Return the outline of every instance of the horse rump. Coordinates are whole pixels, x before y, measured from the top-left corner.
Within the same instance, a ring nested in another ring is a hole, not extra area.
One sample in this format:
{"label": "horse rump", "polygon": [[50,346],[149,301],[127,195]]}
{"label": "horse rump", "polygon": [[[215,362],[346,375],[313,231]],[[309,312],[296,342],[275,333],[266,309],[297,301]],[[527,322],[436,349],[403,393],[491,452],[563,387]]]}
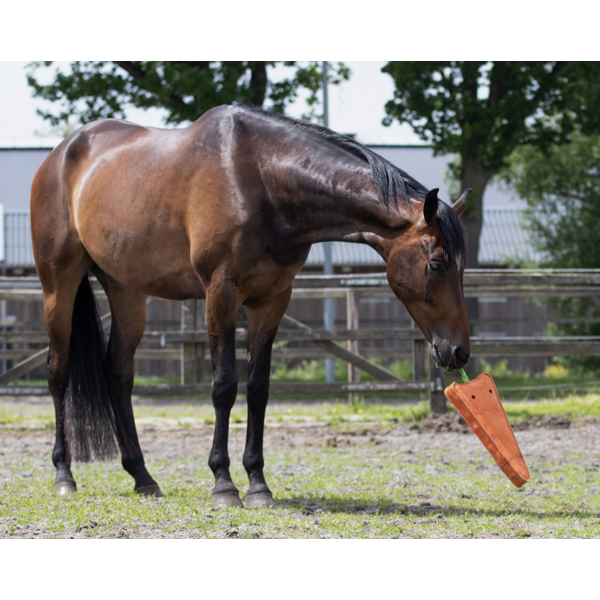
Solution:
{"label": "horse rump", "polygon": [[107,345],[96,300],[87,274],[79,286],[73,309],[69,356],[69,377],[65,392],[64,427],[67,451],[70,457],[81,462],[88,462],[94,459],[106,460],[118,455],[118,447],[117,438],[122,444],[131,445],[127,434],[116,375],[107,352]]}

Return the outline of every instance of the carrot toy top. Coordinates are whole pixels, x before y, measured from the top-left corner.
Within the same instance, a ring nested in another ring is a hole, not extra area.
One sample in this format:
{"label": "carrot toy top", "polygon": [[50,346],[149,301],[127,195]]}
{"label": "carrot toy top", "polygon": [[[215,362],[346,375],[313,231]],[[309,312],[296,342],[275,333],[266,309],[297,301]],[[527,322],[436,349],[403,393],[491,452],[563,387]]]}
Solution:
{"label": "carrot toy top", "polygon": [[530,480],[530,476],[528,470],[500,399],[493,378],[487,373],[482,373],[470,382],[461,368],[462,383],[453,383],[445,390],[445,394],[490,453],[498,465],[516,487],[520,487]]}

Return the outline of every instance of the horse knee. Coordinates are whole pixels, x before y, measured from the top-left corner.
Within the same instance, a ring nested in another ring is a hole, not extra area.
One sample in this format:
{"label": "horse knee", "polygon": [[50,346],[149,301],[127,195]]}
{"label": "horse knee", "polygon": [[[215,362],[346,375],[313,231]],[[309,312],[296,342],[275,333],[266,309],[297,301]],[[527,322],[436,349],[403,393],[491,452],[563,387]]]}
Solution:
{"label": "horse knee", "polygon": [[234,377],[231,379],[216,379],[213,381],[212,392],[213,405],[217,408],[231,409],[234,405],[237,394],[237,382]]}
{"label": "horse knee", "polygon": [[266,407],[269,395],[269,380],[259,380],[256,378],[251,378],[247,384],[247,402],[250,410],[260,409]]}

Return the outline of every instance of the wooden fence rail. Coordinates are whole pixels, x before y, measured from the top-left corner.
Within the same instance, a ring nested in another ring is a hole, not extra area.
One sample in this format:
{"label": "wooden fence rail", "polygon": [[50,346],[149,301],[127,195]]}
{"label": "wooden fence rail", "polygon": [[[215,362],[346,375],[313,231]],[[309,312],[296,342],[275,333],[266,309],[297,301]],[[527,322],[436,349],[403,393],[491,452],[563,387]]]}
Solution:
{"label": "wooden fence rail", "polygon": [[[361,329],[358,319],[358,300],[365,297],[393,297],[384,273],[355,275],[300,275],[295,281],[292,295],[293,299],[345,298],[347,306],[347,329],[331,331],[312,328],[286,315],[277,336],[276,342],[309,342],[317,347],[313,350],[290,348],[274,349],[274,357],[299,358],[337,356],[348,363],[348,382],[324,383],[271,383],[271,394],[341,394],[428,392],[433,411],[445,411],[444,372],[436,368],[429,356],[428,344],[420,330],[414,327],[410,329]],[[206,382],[207,342],[204,301],[190,300],[182,302],[181,327],[179,331],[145,331],[143,340],[158,343],[161,348],[137,350],[136,360],[180,360],[182,385],[135,385],[133,393],[150,396],[190,396],[210,394],[211,384]],[[600,296],[600,270],[504,270],[467,270],[464,279],[465,297],[483,297]],[[488,357],[513,356],[600,356],[600,337],[532,337],[473,337],[471,341],[471,355]],[[47,388],[7,385],[46,363],[47,348],[42,350],[0,349],[0,359],[17,361],[12,369],[0,375],[0,395],[48,394]],[[42,297],[39,280],[33,277],[11,278],[0,278],[0,300],[39,301]],[[414,381],[404,381],[388,370],[373,362],[372,357],[412,357]],[[2,331],[0,335],[0,344],[48,344],[48,335],[42,332],[20,332]],[[360,342],[367,340],[404,341],[412,343],[410,350],[375,348],[360,350]],[[377,378],[377,382],[360,382],[361,370]],[[247,330],[238,328],[236,335],[238,342],[247,340]],[[98,281],[93,281],[98,299],[106,299]],[[425,380],[425,360],[429,360],[429,381]],[[106,330],[110,327],[110,314],[103,317]],[[240,383],[238,389],[241,394],[245,392],[245,383]],[[240,358],[246,357],[242,349],[236,351]],[[179,350],[165,345],[181,345]]]}

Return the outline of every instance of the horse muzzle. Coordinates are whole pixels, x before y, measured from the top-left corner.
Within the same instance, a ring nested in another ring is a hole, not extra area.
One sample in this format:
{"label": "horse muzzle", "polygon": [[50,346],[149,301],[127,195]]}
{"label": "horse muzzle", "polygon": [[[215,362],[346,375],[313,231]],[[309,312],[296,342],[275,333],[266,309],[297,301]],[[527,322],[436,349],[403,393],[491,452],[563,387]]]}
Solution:
{"label": "horse muzzle", "polygon": [[470,351],[461,345],[452,345],[449,341],[434,337],[432,347],[431,354],[436,361],[437,365],[443,368],[454,370],[463,368],[468,362],[470,355]]}

